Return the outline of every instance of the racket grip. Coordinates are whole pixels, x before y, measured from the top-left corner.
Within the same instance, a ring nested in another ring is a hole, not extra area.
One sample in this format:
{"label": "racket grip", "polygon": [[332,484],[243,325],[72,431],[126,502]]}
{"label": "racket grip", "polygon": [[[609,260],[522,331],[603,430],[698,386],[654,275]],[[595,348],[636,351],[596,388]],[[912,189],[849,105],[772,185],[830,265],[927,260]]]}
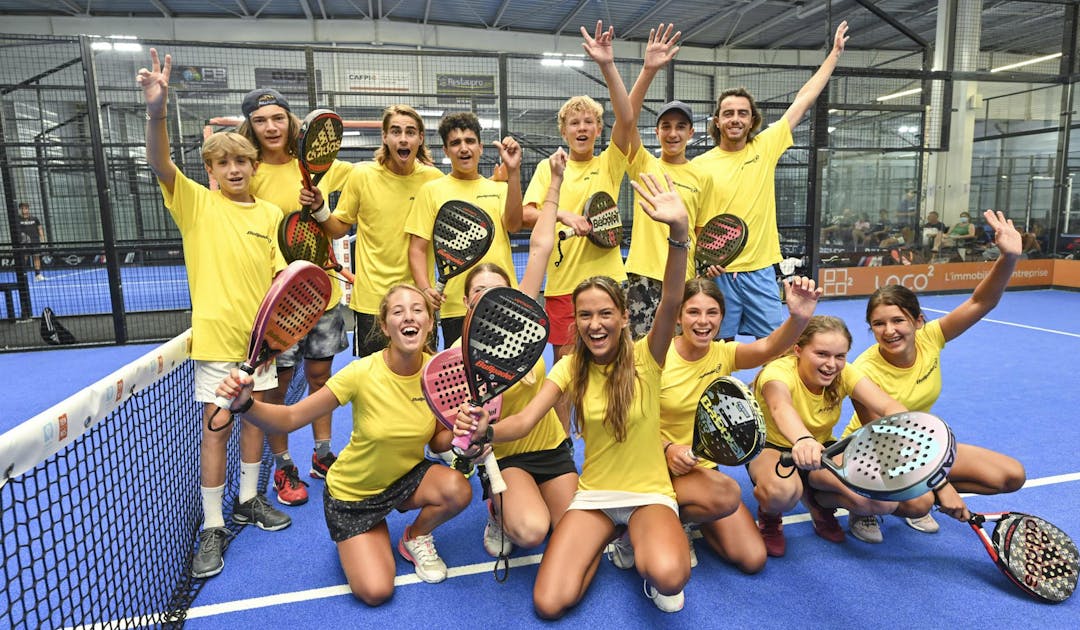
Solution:
{"label": "racket grip", "polygon": [[[231,413],[231,408],[232,404],[235,400],[235,397],[231,398],[227,398],[222,396],[215,396],[214,404],[222,410]],[[244,362],[238,368],[243,372],[249,375],[254,375],[255,368]]]}
{"label": "racket grip", "polygon": [[795,466],[792,454],[789,452],[781,452],[778,465],[781,466],[790,468]]}
{"label": "racket grip", "polygon": [[471,441],[472,439],[473,433],[469,433],[468,435],[456,436],[452,441],[452,445],[462,451],[467,451],[472,445]]}
{"label": "racket grip", "polygon": [[481,464],[485,469],[492,494],[502,494],[507,488],[506,484],[503,478],[495,456],[493,451],[489,450],[488,454],[481,460]]}
{"label": "racket grip", "polygon": [[575,236],[575,230],[568,228],[559,231],[558,234],[559,240],[565,240],[574,236]]}

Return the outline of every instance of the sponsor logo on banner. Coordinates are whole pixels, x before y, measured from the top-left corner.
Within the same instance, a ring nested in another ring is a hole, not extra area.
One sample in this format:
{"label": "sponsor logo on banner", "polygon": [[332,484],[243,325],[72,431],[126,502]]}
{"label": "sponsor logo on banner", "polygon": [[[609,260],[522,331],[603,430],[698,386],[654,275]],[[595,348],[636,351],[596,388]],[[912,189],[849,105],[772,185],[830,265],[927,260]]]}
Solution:
{"label": "sponsor logo on banner", "polygon": [[[285,94],[303,94],[307,92],[308,86],[308,72],[304,69],[268,68],[254,68],[255,85],[259,88],[273,88]],[[322,91],[321,70],[315,69],[315,91]]]}
{"label": "sponsor logo on banner", "polygon": [[[980,281],[988,275],[993,262],[944,264],[871,267],[825,268],[819,270],[818,282],[826,296],[860,296],[869,295],[882,286],[893,284],[906,287],[917,293],[965,291],[974,289]],[[1009,288],[1050,286],[1055,279],[1055,262],[1063,262],[1050,260],[1021,260],[1009,281]]]}
{"label": "sponsor logo on banner", "polygon": [[348,71],[346,75],[346,86],[349,91],[366,92],[407,92],[411,90],[410,74],[397,72],[357,71]]}
{"label": "sponsor logo on banner", "polygon": [[119,379],[116,383],[115,395],[114,402],[120,402],[123,396],[123,387],[124,383],[123,379]]}
{"label": "sponsor logo on banner", "polygon": [[171,76],[174,87],[192,92],[189,96],[199,92],[226,89],[228,85],[228,75],[227,68],[214,66],[181,66],[173,68]]}
{"label": "sponsor logo on banner", "polygon": [[67,414],[62,414],[58,419],[58,440],[62,441],[67,438],[68,432],[68,419]]}

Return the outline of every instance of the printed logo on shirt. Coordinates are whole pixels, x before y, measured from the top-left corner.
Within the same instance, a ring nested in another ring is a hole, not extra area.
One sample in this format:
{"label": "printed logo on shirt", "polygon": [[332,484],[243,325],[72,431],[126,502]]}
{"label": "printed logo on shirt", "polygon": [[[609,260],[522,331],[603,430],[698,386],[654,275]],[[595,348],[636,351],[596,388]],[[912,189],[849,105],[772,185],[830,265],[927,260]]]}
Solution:
{"label": "printed logo on shirt", "polygon": [[585,174],[585,175],[582,179],[582,181],[589,181],[593,176],[597,176],[601,173],[599,169],[591,171]]}
{"label": "printed logo on shirt", "polygon": [[689,185],[683,184],[677,181],[673,181],[674,185],[678,187],[682,188],[688,191],[693,194],[697,194],[700,192],[698,188]]}
{"label": "printed logo on shirt", "polygon": [[699,376],[699,380],[704,379],[714,374],[726,375],[723,364],[719,363],[715,368]]}
{"label": "printed logo on shirt", "polygon": [[411,398],[411,402],[426,402],[425,398],[423,396],[419,397],[415,397]]}
{"label": "printed logo on shirt", "polygon": [[476,199],[493,198],[499,199],[502,195],[495,193],[493,194],[487,194],[477,195]]}
{"label": "printed logo on shirt", "polygon": [[760,154],[759,154],[757,155],[756,155],[752,158],[744,162],[743,165],[744,166],[755,163],[761,158]]}
{"label": "printed logo on shirt", "polygon": [[917,378],[916,384],[921,384],[925,381],[937,370],[938,366],[938,358],[935,357],[934,361],[927,372],[923,375]]}
{"label": "printed logo on shirt", "polygon": [[270,242],[270,238],[266,235],[258,233],[254,231],[249,230],[246,234],[257,237],[267,241],[268,242]]}

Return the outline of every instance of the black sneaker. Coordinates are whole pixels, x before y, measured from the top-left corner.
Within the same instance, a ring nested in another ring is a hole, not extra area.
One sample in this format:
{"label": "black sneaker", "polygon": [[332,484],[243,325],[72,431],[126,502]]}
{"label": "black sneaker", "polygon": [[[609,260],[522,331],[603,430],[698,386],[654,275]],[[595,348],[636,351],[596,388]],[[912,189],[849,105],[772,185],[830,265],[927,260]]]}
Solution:
{"label": "black sneaker", "polygon": [[223,527],[204,528],[199,534],[199,542],[198,549],[192,561],[191,574],[193,578],[207,578],[219,574],[224,568],[223,553],[233,535],[229,530]]}
{"label": "black sneaker", "polygon": [[242,524],[252,524],[266,531],[277,531],[288,527],[291,523],[291,518],[284,513],[271,506],[264,494],[259,494],[244,503],[234,502],[232,518],[234,522]]}
{"label": "black sneaker", "polygon": [[337,459],[336,455],[332,452],[328,452],[326,455],[320,458],[313,452],[311,468],[309,472],[310,477],[318,479],[325,479],[327,473],[330,467]]}

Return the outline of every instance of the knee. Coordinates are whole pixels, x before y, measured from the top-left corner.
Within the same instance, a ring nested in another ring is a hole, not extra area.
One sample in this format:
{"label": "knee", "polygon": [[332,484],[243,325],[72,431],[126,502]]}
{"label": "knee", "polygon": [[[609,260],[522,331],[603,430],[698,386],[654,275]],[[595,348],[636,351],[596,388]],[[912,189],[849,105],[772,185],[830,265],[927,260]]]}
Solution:
{"label": "knee", "polygon": [[524,548],[533,548],[542,544],[550,529],[550,520],[538,516],[530,515],[523,519],[512,520],[506,519],[503,524],[506,535],[518,546]]}
{"label": "knee", "polygon": [[912,518],[917,518],[926,515],[933,509],[934,501],[934,497],[933,493],[927,493],[916,498],[900,502],[893,513],[897,516]]}
{"label": "knee", "polygon": [[761,544],[755,544],[745,545],[738,555],[738,556],[732,559],[733,564],[743,573],[749,575],[755,574],[761,571],[765,566],[767,559],[767,553],[762,539]]}
{"label": "knee", "polygon": [[1003,471],[1003,476],[998,491],[1000,493],[1009,493],[1017,491],[1022,488],[1026,480],[1026,472],[1023,466],[1019,461],[1013,460],[1009,464]]}
{"label": "knee", "polygon": [[703,507],[715,518],[724,518],[737,510],[741,502],[741,489],[736,481],[726,476],[714,475],[716,478],[708,495],[708,499]]}
{"label": "knee", "polygon": [[350,584],[350,588],[353,595],[356,599],[371,607],[377,607],[389,600],[392,596],[394,591],[394,584],[391,582],[383,585],[357,584]]}
{"label": "knee", "polygon": [[453,483],[447,484],[443,496],[443,503],[450,512],[454,514],[460,513],[471,503],[472,497],[472,488],[467,479],[461,475],[454,475],[454,479]]}
{"label": "knee", "polygon": [[537,615],[543,619],[548,620],[558,620],[565,614],[569,607],[566,603],[548,594],[543,594],[534,589],[534,609]]}
{"label": "knee", "polygon": [[773,514],[787,512],[797,504],[801,496],[801,489],[796,485],[785,485],[761,484],[755,490],[755,495],[762,510]]}

